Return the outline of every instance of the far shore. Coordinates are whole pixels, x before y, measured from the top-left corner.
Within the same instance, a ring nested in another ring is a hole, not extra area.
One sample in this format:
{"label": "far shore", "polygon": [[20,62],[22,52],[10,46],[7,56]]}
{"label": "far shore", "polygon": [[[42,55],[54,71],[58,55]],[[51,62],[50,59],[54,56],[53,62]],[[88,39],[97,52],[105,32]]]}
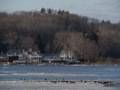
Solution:
{"label": "far shore", "polygon": [[24,63],[14,63],[4,62],[0,62],[0,65],[56,65],[54,66],[58,65],[71,66],[78,66],[91,65],[89,66],[96,65],[120,65],[120,63],[105,63],[107,62],[103,63],[88,63],[74,64],[70,64],[56,63],[26,63],[28,64]]}

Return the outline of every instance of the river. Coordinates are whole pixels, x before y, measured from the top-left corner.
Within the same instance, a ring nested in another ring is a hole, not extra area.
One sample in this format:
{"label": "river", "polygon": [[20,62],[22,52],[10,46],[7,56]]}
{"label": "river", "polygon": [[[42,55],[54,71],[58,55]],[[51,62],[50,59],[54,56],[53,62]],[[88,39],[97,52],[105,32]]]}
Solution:
{"label": "river", "polygon": [[0,81],[8,80],[12,81],[10,80],[94,80],[92,81],[96,80],[100,80],[115,81],[119,81],[120,83],[120,65],[80,65],[72,66],[58,65],[54,66],[56,65],[0,65]]}

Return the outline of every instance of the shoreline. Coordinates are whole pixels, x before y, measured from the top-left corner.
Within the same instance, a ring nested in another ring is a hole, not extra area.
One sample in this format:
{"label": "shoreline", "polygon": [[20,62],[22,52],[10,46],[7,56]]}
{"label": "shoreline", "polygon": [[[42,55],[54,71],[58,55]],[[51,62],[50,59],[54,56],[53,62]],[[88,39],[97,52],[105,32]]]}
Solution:
{"label": "shoreline", "polygon": [[67,83],[71,84],[80,83],[92,83],[101,84],[105,86],[114,86],[114,84],[118,83],[114,81],[100,80],[2,80],[4,81],[1,80],[0,82],[44,82],[57,83]]}
{"label": "shoreline", "polygon": [[0,90],[119,90],[120,88],[120,87],[113,86],[112,83],[114,82],[108,81],[32,81],[34,80],[30,81],[26,81],[20,80],[22,81],[0,81]]}
{"label": "shoreline", "polygon": [[0,63],[0,65],[47,65],[58,66],[56,65],[61,66],[90,66],[103,65],[120,65],[120,63],[101,63],[103,64],[99,63],[91,63],[87,64],[89,63],[81,64],[60,64],[52,63],[53,64],[46,63],[35,64],[37,63],[28,64],[20,63],[21,64],[13,63]]}

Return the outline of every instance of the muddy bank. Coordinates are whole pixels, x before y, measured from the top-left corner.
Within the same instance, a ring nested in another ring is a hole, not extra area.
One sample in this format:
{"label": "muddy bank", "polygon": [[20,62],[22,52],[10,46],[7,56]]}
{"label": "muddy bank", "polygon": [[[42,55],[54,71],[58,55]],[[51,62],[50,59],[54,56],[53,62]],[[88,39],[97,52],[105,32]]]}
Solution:
{"label": "muddy bank", "polygon": [[0,90],[118,90],[120,89],[119,87],[107,86],[105,85],[112,84],[112,82],[108,81],[0,81]]}

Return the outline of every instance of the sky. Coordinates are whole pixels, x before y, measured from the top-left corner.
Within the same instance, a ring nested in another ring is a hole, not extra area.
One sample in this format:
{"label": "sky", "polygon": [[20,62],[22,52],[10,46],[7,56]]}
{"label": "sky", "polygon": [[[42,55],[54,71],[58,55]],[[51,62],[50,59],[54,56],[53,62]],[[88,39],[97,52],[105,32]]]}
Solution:
{"label": "sky", "polygon": [[95,18],[101,20],[105,20],[105,21],[109,20],[116,23],[116,22],[120,22],[120,0],[0,0],[0,10],[1,12],[5,11],[8,12],[20,11],[25,10],[23,11],[39,10],[43,7],[46,8],[59,9],[63,10],[67,10],[71,12],[71,13],[75,13],[83,16],[87,16],[93,18]]}

